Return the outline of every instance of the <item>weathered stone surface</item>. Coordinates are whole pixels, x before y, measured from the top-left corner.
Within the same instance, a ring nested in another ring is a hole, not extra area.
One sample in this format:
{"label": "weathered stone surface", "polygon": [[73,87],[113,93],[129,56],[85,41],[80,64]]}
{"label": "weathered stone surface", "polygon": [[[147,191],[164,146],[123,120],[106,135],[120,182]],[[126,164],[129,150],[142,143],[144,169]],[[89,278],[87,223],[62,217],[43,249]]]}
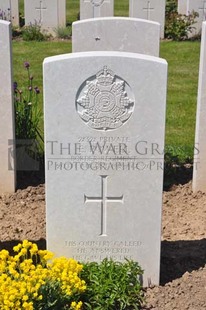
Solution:
{"label": "weathered stone surface", "polygon": [[149,0],[151,1],[143,0],[129,0],[129,16],[132,17],[140,18],[153,21],[159,22],[161,26],[161,33],[160,31],[161,38],[164,38],[164,34],[165,16],[165,9],[166,1],[164,0]]}
{"label": "weathered stone surface", "polygon": [[28,25],[38,23],[36,24],[40,25],[42,30],[53,35],[55,35],[55,30],[59,27],[65,27],[66,25],[66,4],[65,0],[24,0],[25,6],[25,24]]}
{"label": "weathered stone surface", "polygon": [[206,22],[203,22],[202,27],[202,35],[200,59],[199,73],[198,92],[197,108],[196,121],[195,147],[194,157],[193,180],[193,191],[198,192],[196,191],[201,191],[206,192],[206,142],[205,133],[206,127],[205,129],[206,123]]}
{"label": "weathered stone surface", "polygon": [[160,23],[134,18],[118,17],[107,17],[103,18],[95,18],[74,22],[72,26],[72,52],[97,51],[118,51],[133,52],[155,56],[159,56],[160,30]]}
{"label": "weathered stone surface", "polygon": [[11,23],[9,22],[0,20],[0,82],[1,87],[0,88],[0,149],[0,193],[7,192],[15,192],[15,159],[14,122],[13,99],[13,92],[12,69],[12,64],[11,41]]}
{"label": "weathered stone surface", "polygon": [[19,26],[19,4],[18,0],[0,0],[0,19],[5,19],[3,20],[9,21],[15,26]]}
{"label": "weathered stone surface", "polygon": [[102,17],[113,16],[114,14],[114,0],[80,0],[80,19],[86,19],[91,18]]}
{"label": "weathered stone surface", "polygon": [[89,52],[85,53],[76,53],[47,58],[44,62],[45,139],[46,147],[46,193],[47,215],[47,247],[58,255],[64,255],[75,258],[81,261],[99,261],[106,257],[111,257],[115,260],[123,261],[125,257],[138,261],[144,270],[144,284],[158,284],[159,278],[162,192],[164,135],[166,95],[167,65],[165,61],[159,58],[132,53],[116,52]]}

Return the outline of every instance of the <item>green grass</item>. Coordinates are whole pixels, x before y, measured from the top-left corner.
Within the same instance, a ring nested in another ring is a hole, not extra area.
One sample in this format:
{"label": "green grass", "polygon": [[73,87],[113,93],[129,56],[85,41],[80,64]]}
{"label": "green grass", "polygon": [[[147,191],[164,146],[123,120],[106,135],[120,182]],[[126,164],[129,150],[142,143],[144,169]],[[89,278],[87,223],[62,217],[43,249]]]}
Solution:
{"label": "green grass", "polygon": [[179,151],[176,149],[176,154],[185,153],[189,156],[193,156],[193,151],[195,126],[197,95],[199,61],[200,43],[198,42],[169,42],[165,41],[161,43],[161,57],[166,59],[168,63],[168,90],[167,103],[166,126],[166,146],[174,146],[182,150]]}
{"label": "green grass", "polygon": [[[174,149],[173,155],[180,155],[184,160],[188,157],[193,158],[193,152],[197,95],[198,70],[199,64],[199,56],[200,42],[175,42],[163,41],[161,44],[160,56],[168,61],[168,92],[167,103],[166,126],[166,146]],[[23,67],[23,62],[28,60],[31,64],[31,72],[33,73],[35,82],[42,90],[42,62],[45,57],[71,52],[71,42],[21,42],[13,41],[14,65],[14,76],[16,81],[20,84],[26,82],[26,72]],[[70,24],[77,19],[79,11],[79,0],[67,0],[67,23]],[[129,6],[129,0],[119,0],[115,2],[115,16],[128,16]],[[20,0],[20,10],[23,17],[23,0]],[[43,100],[41,95],[40,100]]]}
{"label": "green grass", "polygon": [[[166,126],[166,145],[172,147],[176,147],[175,154],[179,154],[183,153],[183,157],[192,156],[193,152],[192,150],[194,142],[195,123],[196,111],[197,84],[198,80],[199,55],[200,42],[173,42],[163,41],[161,44],[161,57],[166,59],[168,62],[168,90],[167,103]],[[71,42],[66,41],[60,42],[23,42],[13,41],[14,80],[25,87],[26,77],[27,73],[23,66],[24,61],[29,61],[31,65],[31,72],[34,76],[34,84],[39,86],[42,91],[42,63],[44,58],[55,55],[67,53],[71,53]],[[41,95],[40,100],[43,100]]]}
{"label": "green grass", "polygon": [[[71,53],[71,42],[66,41],[60,42],[50,42],[52,41],[46,42],[21,42],[13,41],[13,53],[14,75],[14,81],[18,82],[18,87],[24,92],[27,87],[27,71],[24,67],[24,62],[27,61],[30,63],[30,74],[34,76],[33,83],[33,87],[38,86],[40,90],[39,101],[39,106],[43,111],[43,82],[42,69],[42,65],[44,58],[55,55],[60,54]],[[43,121],[42,119],[41,129],[43,130]]]}
{"label": "green grass", "polygon": [[[70,24],[74,21],[76,21],[79,13],[79,4],[80,0],[66,0],[66,14],[67,18],[66,19],[68,24]],[[128,16],[129,14],[129,0],[116,0],[115,3],[114,7],[114,11],[116,16]],[[20,0],[19,3],[20,11],[22,16],[24,16],[24,0]]]}

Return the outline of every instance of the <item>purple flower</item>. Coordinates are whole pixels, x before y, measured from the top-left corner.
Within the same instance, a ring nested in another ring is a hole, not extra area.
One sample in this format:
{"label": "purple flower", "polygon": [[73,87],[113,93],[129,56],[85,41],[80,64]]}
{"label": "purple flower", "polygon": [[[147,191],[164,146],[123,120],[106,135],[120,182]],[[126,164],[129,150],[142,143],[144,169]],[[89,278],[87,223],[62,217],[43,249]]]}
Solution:
{"label": "purple flower", "polygon": [[32,91],[32,86],[29,86],[28,89],[30,91]]}
{"label": "purple flower", "polygon": [[38,86],[34,87],[34,89],[36,93],[37,94],[41,93],[40,92],[39,88],[37,87]]}
{"label": "purple flower", "polygon": [[30,66],[29,62],[24,62],[24,67],[28,69]]}
{"label": "purple flower", "polygon": [[13,85],[14,91],[16,91],[18,86],[17,82],[14,82]]}

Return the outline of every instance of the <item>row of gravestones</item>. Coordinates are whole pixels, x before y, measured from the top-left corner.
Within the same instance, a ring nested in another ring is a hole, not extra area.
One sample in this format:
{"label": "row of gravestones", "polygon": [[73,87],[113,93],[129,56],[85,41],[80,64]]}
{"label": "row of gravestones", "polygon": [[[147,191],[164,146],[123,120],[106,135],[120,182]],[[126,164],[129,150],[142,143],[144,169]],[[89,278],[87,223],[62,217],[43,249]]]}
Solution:
{"label": "row of gravestones", "polygon": [[[65,27],[66,23],[66,0],[24,0],[25,16],[25,25],[33,24],[36,22],[41,25],[42,29],[50,33],[54,34],[54,29],[58,27]],[[143,0],[130,0],[130,17],[134,17],[157,21],[161,24],[161,37],[164,37],[165,2],[165,0],[153,0],[149,1]],[[86,19],[96,17],[105,17],[114,15],[114,0],[80,0],[80,19]],[[7,19],[11,20],[14,25],[19,25],[18,15],[19,16],[18,0],[0,0],[0,8],[2,12],[6,12]]]}
{"label": "row of gravestones", "polygon": [[[106,257],[111,257],[115,260],[123,261],[125,257],[139,262],[144,270],[143,285],[159,284],[162,191],[164,158],[163,159],[164,141],[167,74],[167,62],[159,57],[159,43],[150,44],[154,41],[159,42],[160,24],[144,20],[120,18],[115,19],[109,18],[75,23],[73,29],[74,42],[73,53],[44,59],[44,89],[46,190],[47,217],[47,248],[59,255],[64,255],[82,261],[99,261]],[[10,22],[0,21],[0,86],[1,115],[0,130],[0,152],[1,156],[0,171],[0,192],[13,191],[15,187],[15,156],[10,156],[10,142],[14,139],[12,93],[11,38]],[[206,114],[205,89],[206,64],[205,41],[206,23],[203,23],[203,33],[200,68],[196,143],[199,143],[198,156],[195,161],[199,161],[200,169],[194,170],[194,190],[206,190],[206,165],[205,161],[206,143],[204,131]],[[94,42],[87,38],[91,28],[101,42],[103,51],[97,51],[92,47]],[[118,41],[118,29],[122,29],[123,41]],[[77,36],[81,28],[87,28],[83,37]],[[87,46],[81,43],[88,40]],[[105,34],[102,29],[107,29]]]}
{"label": "row of gravestones", "polygon": [[[25,6],[25,25],[33,24],[36,22],[42,26],[42,29],[54,34],[54,29],[58,27],[64,27],[66,24],[66,0],[24,0]],[[139,18],[155,21],[161,23],[161,37],[164,38],[165,8],[165,0],[130,0],[129,5],[129,16]],[[114,15],[114,0],[80,0],[80,19],[86,19],[96,17],[105,17]],[[186,15],[190,14],[193,10],[199,14],[196,24],[194,26],[193,34],[199,33],[202,21],[206,20],[206,0],[178,0],[178,12]],[[18,0],[0,0],[0,6],[1,14],[5,14],[7,19],[10,19],[14,25],[19,25],[19,15]]]}

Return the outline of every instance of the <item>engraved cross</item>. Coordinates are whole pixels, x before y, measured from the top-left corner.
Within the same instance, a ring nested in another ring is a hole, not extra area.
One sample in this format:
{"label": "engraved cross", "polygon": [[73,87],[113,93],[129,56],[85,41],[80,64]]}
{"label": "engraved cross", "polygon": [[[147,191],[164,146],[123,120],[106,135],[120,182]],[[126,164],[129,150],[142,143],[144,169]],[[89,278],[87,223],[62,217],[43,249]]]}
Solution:
{"label": "engraved cross", "polygon": [[150,14],[152,10],[153,10],[155,9],[151,7],[151,5],[150,1],[147,1],[147,7],[144,7],[143,10],[144,11],[148,12],[147,13],[147,20],[150,20],[150,16],[151,18]]}
{"label": "engraved cross", "polygon": [[200,10],[198,11],[202,11],[202,21],[205,21],[206,19],[206,1],[203,1],[203,3],[202,7],[197,8]]}
{"label": "engraved cross", "polygon": [[40,16],[39,20],[40,24],[42,23],[43,19],[43,10],[47,10],[47,7],[43,7],[42,2],[41,0],[40,3],[39,7],[35,7],[35,10],[39,11]]}
{"label": "engraved cross", "polygon": [[107,192],[107,180],[108,176],[106,175],[102,175],[101,178],[101,196],[99,197],[86,197],[88,196],[84,195],[84,201],[85,203],[94,202],[100,202],[101,204],[101,232],[100,236],[107,236],[107,209],[108,203],[112,202],[123,203],[123,195],[119,197],[108,197]]}

